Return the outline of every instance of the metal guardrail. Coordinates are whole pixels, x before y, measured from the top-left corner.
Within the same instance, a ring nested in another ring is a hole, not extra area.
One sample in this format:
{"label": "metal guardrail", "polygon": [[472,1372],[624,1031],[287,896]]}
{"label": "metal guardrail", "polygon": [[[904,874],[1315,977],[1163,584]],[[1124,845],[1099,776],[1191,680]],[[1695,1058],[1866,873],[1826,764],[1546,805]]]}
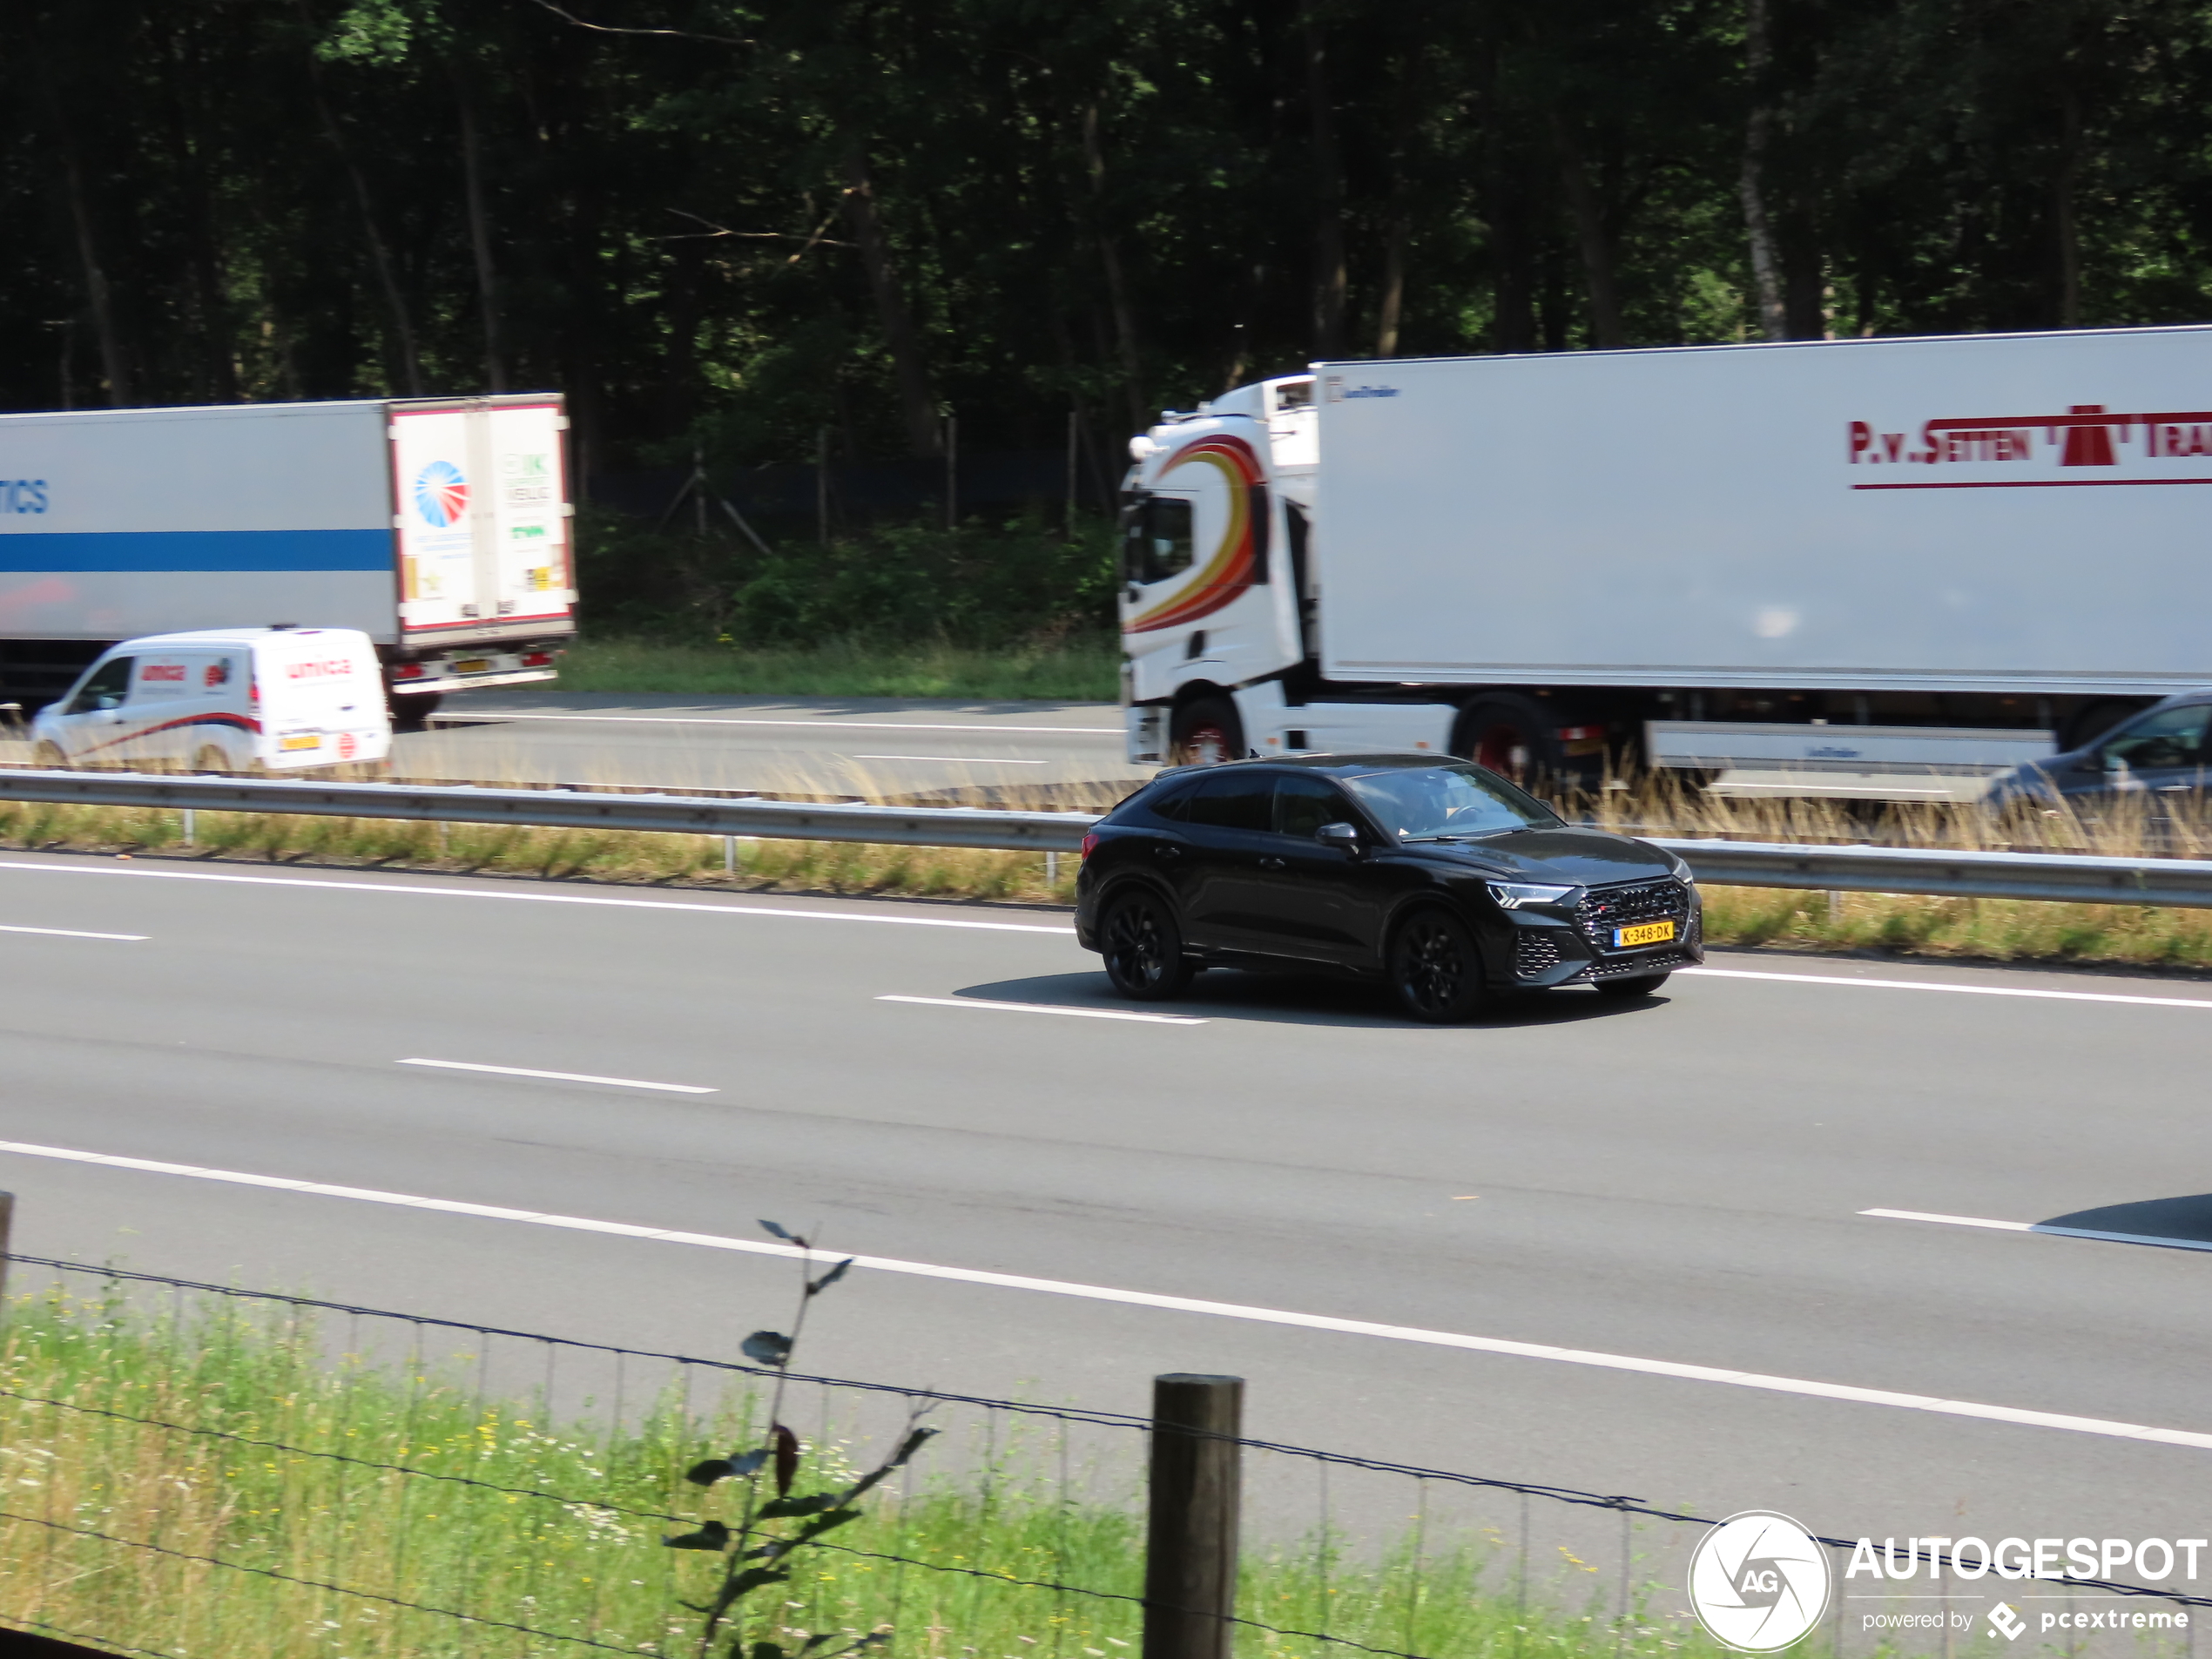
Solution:
{"label": "metal guardrail", "polygon": [[[0,769],[0,799],[57,804],[242,812],[1046,852],[1076,851],[1096,815],[1079,813],[807,803],[557,788],[523,789]],[[1700,839],[1644,837],[1686,860],[1699,880],[1721,885],[2186,907],[2212,907],[2212,860],[1841,846],[1777,845]]]}
{"label": "metal guardrail", "polygon": [[586,791],[243,779],[36,770],[0,770],[0,799],[64,805],[165,807],[173,809],[509,825],[529,827],[635,831],[903,845],[1060,852],[1076,850],[1096,815],[1086,813],[789,802]]}

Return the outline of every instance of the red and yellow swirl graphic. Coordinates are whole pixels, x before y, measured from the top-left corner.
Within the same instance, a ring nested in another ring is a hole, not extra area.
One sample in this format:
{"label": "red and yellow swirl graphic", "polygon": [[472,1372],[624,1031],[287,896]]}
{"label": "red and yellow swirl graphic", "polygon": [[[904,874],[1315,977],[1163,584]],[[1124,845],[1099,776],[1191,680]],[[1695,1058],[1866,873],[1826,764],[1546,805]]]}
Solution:
{"label": "red and yellow swirl graphic", "polygon": [[1160,470],[1161,480],[1186,464],[1203,463],[1218,469],[1227,488],[1228,518],[1221,540],[1207,561],[1176,595],[1124,624],[1126,632],[1152,631],[1189,623],[1225,607],[1253,585],[1257,563],[1257,549],[1251,514],[1263,472],[1251,448],[1239,438],[1214,435],[1190,444]]}

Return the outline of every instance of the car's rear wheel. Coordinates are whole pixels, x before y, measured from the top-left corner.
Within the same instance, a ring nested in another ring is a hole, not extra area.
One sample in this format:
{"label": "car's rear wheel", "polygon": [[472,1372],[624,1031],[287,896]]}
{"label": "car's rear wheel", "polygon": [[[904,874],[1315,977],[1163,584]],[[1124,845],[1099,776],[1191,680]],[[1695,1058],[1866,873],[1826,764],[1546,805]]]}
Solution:
{"label": "car's rear wheel", "polygon": [[1182,931],[1167,900],[1148,891],[1137,890],[1111,900],[1101,926],[1102,954],[1109,980],[1118,993],[1137,1000],[1167,1000],[1178,995],[1188,984],[1196,967],[1184,954]]}
{"label": "car's rear wheel", "polygon": [[1224,698],[1203,698],[1188,704],[1175,714],[1172,733],[1173,756],[1177,765],[1211,765],[1243,758],[1246,753],[1241,719],[1232,701]]}
{"label": "car's rear wheel", "polygon": [[1600,995],[1615,1000],[1629,1000],[1643,998],[1656,994],[1665,983],[1670,975],[1668,972],[1595,981],[1593,985]]}
{"label": "car's rear wheel", "polygon": [[1424,909],[1409,917],[1394,934],[1388,955],[1389,981],[1405,1012],[1416,1020],[1433,1023],[1457,1023],[1472,1017],[1484,1001],[1482,963],[1474,939],[1463,923],[1442,910]]}

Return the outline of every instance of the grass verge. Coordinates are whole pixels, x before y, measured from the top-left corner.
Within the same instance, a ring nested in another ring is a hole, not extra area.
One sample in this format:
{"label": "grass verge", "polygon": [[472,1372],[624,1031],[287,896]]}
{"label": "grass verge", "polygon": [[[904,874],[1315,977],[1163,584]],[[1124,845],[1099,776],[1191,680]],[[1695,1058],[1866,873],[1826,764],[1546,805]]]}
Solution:
{"label": "grass verge", "polygon": [[641,636],[592,636],[583,638],[561,658],[559,688],[572,692],[947,698],[1111,702],[1118,696],[1119,648],[1112,640],[1077,638],[1061,643],[1016,644],[988,651],[938,641],[882,643],[849,637],[802,646],[677,644]]}
{"label": "grass verge", "polygon": [[[683,1481],[692,1460],[759,1437],[760,1400],[740,1389],[711,1402],[668,1391],[644,1409],[560,1420],[540,1399],[486,1390],[479,1355],[411,1356],[394,1365],[338,1351],[296,1309],[277,1303],[186,1304],[158,1312],[50,1291],[14,1298],[0,1352],[0,1623],[57,1629],[136,1651],[244,1659],[374,1659],[486,1653],[691,1652],[698,1621],[679,1605],[703,1594],[718,1558],[665,1549],[658,1541],[725,1504]],[[752,1609],[745,1640],[799,1644],[794,1632],[888,1633],[906,1659],[990,1656],[1115,1659],[1136,1649],[1140,1590],[1143,1522],[1133,1501],[1080,1495],[1047,1474],[1055,1447],[1046,1437],[997,1440],[961,1474],[939,1464],[837,1534],[842,1549],[794,1557],[793,1577]],[[1317,1629],[1372,1647],[1461,1659],[1673,1653],[1718,1656],[1712,1643],[1632,1606],[1625,1629],[1596,1606],[1579,1615],[1517,1606],[1508,1553],[1496,1541],[1427,1527],[1379,1546],[1248,1548],[1239,1597],[1243,1615],[1282,1629]],[[1305,1659],[1352,1649],[1248,1629],[1239,1650]],[[1103,1471],[1104,1488],[1135,1493],[1142,1442],[1131,1435],[1127,1468]],[[832,1426],[808,1457],[836,1468],[843,1455]],[[1081,1587],[1105,1596],[1056,1592],[1013,1580]]]}

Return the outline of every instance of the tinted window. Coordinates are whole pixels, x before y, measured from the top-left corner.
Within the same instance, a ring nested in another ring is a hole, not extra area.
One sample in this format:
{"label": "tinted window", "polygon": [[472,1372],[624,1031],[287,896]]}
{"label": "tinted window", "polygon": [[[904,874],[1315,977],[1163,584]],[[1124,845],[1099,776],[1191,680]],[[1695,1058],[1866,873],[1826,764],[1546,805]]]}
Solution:
{"label": "tinted window", "polygon": [[2111,771],[2122,764],[2134,770],[2195,766],[2203,759],[2207,719],[2212,719],[2212,705],[2200,705],[2155,711],[2144,717],[2101,745],[2101,752],[2105,768]]}
{"label": "tinted window", "polygon": [[1168,496],[1141,496],[1134,498],[1123,511],[1125,579],[1134,583],[1150,583],[1180,573],[1190,566],[1194,555],[1193,509],[1190,502]]}
{"label": "tinted window", "polygon": [[1274,776],[1268,772],[1240,770],[1223,770],[1204,779],[1190,802],[1187,822],[1219,829],[1264,832],[1270,827]]}
{"label": "tinted window", "polygon": [[1389,834],[1401,840],[1442,834],[1480,834],[1529,827],[1552,827],[1562,821],[1548,808],[1501,778],[1469,764],[1388,771],[1346,779],[1347,786]]}
{"label": "tinted window", "polygon": [[1195,794],[1199,780],[1185,779],[1168,786],[1145,797],[1141,803],[1143,811],[1157,819],[1170,822],[1180,822],[1185,818],[1190,799]]}
{"label": "tinted window", "polygon": [[1347,799],[1326,779],[1308,773],[1289,773],[1278,778],[1273,799],[1273,827],[1277,833],[1311,840],[1322,824],[1356,821],[1356,815]]}
{"label": "tinted window", "polygon": [[81,686],[70,701],[64,713],[74,713],[118,707],[125,699],[134,658],[117,658],[101,665]]}

